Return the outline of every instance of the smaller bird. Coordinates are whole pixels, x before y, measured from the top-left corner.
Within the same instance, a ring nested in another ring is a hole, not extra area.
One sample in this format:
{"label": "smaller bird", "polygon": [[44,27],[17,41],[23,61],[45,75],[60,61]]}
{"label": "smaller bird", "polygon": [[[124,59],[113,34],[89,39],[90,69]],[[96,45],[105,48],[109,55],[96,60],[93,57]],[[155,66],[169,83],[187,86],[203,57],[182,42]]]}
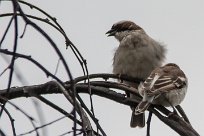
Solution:
{"label": "smaller bird", "polygon": [[135,110],[135,115],[138,115],[144,113],[147,108],[152,104],[161,105],[166,107],[171,106],[176,106],[180,104],[183,100],[186,94],[187,90],[188,82],[187,78],[184,73],[179,67],[179,66],[173,63],[169,63],[162,67],[159,67],[152,71],[149,77],[142,83],[138,86],[138,90],[143,99],[138,105]]}

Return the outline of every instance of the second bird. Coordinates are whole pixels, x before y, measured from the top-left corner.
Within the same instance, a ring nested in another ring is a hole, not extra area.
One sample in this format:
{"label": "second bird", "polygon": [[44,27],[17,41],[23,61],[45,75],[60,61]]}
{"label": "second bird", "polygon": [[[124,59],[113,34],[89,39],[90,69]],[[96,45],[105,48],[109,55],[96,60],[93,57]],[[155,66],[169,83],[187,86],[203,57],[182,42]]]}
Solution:
{"label": "second bird", "polygon": [[[144,30],[133,22],[131,21],[120,21],[114,24],[113,23],[112,29],[107,32],[108,36],[113,36],[119,41],[119,45],[115,52],[113,60],[113,73],[116,74],[126,75],[132,77],[140,79],[145,80],[155,68],[161,66],[165,58],[166,49],[165,48],[162,44],[148,36]],[[144,114],[135,115],[134,113],[135,107],[130,107],[133,111],[130,124],[131,127],[144,127],[145,125],[145,118]],[[133,83],[129,82],[123,82],[129,86],[133,87],[138,88],[138,84]],[[128,97],[134,98],[134,94],[127,94]]]}

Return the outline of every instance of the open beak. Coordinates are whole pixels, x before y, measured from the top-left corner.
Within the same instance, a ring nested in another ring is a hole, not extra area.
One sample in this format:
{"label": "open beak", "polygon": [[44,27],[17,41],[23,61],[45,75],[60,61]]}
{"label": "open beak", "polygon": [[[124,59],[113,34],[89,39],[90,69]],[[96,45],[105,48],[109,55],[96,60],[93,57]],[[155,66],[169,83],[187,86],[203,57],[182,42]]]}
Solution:
{"label": "open beak", "polygon": [[116,32],[116,30],[112,29],[107,32],[105,33],[109,35],[107,36],[114,36]]}

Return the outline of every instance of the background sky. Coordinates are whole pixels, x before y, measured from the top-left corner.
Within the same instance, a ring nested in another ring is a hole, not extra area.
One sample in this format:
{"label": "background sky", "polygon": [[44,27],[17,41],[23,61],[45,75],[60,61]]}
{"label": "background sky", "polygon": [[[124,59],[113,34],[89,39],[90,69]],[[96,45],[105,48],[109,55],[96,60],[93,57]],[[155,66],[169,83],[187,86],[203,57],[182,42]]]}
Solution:
{"label": "background sky", "polygon": [[[107,0],[99,1],[91,0],[87,1],[79,0],[63,0],[59,1],[35,0],[29,0],[30,3],[33,3],[53,16],[56,17],[58,22],[63,28],[71,40],[77,47],[87,61],[90,74],[95,73],[112,73],[112,61],[114,50],[120,44],[112,37],[107,37],[105,34],[115,22],[122,20],[130,20],[141,26],[151,37],[165,44],[168,49],[166,62],[173,62],[179,65],[186,74],[189,80],[189,84],[187,96],[181,105],[184,109],[195,129],[200,135],[204,135],[204,120],[202,116],[204,115],[203,104],[204,103],[202,86],[204,65],[203,61],[204,57],[204,2],[203,0],[175,0],[167,1],[159,0],[149,1],[129,0],[123,1],[113,0],[111,1]],[[141,135],[145,136],[147,129],[131,128],[129,126],[131,112],[129,107],[95,96],[94,99],[95,114],[108,136],[114,136],[125,135],[130,136]],[[28,25],[23,39],[19,39],[17,51],[25,54],[30,55],[41,63],[52,72],[54,73],[58,59],[53,49],[50,49],[49,43],[37,32]],[[79,64],[70,50],[66,50],[63,37],[57,31],[43,23],[38,23],[54,40],[62,52],[68,63],[74,78],[83,74]],[[44,83],[51,80],[32,64],[24,60],[18,59],[16,65],[25,76],[26,82],[22,85],[31,85]],[[31,130],[32,128],[22,114],[8,104],[7,107],[15,120],[17,134]],[[157,135],[175,136],[177,134],[153,116],[151,132],[152,136]],[[48,136],[56,136],[68,131],[72,124],[66,119],[48,127]],[[40,124],[36,111],[30,98],[19,98],[12,101],[37,119],[36,123]],[[59,105],[68,111],[72,110],[69,105],[62,95],[50,95],[45,97]],[[44,104],[41,105],[45,118],[45,123],[62,116]],[[10,123],[5,113],[0,121],[0,126],[7,134],[12,135]],[[13,29],[11,29],[8,34],[1,48],[12,49],[13,41]],[[0,14],[7,12],[11,12],[12,8],[10,2],[1,1],[0,6]],[[0,89],[6,88],[8,80],[9,70],[4,75],[0,77]],[[3,34],[6,26],[10,18],[0,18],[0,38]],[[57,75],[64,81],[69,80],[66,75],[62,66],[60,65]],[[8,66],[4,58],[6,56],[0,55],[0,73]],[[42,15],[40,13],[23,6],[24,12],[34,15]],[[15,75],[11,86],[22,86]],[[20,18],[19,36],[21,35],[25,24]],[[84,96],[84,99],[88,101],[88,96]],[[30,136],[36,135],[33,132]]]}

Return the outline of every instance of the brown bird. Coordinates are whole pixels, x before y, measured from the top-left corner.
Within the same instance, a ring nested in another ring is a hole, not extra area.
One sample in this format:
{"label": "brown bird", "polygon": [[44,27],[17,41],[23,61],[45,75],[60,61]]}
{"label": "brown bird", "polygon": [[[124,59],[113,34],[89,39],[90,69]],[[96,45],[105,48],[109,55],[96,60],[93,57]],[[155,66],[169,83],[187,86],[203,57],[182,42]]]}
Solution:
{"label": "brown bird", "polygon": [[145,82],[140,84],[138,88],[140,94],[143,98],[143,99],[138,105],[135,111],[135,115],[138,115],[142,113],[148,108],[150,104],[155,104],[164,106],[168,107],[169,106],[176,106],[180,104],[183,100],[186,94],[188,84],[187,79],[183,71],[177,65],[173,63],[169,63],[162,67],[156,68],[145,81]]}
{"label": "brown bird", "polygon": [[[118,74],[125,75],[144,80],[148,77],[152,70],[153,70],[157,67],[161,66],[165,58],[166,49],[165,48],[162,44],[156,41],[147,35],[145,31],[142,28],[131,21],[121,21],[114,24],[111,29],[107,32],[108,36],[114,36],[119,42],[120,43],[118,47],[115,52],[113,60],[113,72],[114,74]],[[135,107],[130,107],[133,111],[130,124],[131,127],[144,127],[145,125],[145,118],[144,114],[135,115],[134,113]],[[137,84],[130,82],[123,82],[126,84],[132,87],[138,88],[138,84]],[[134,94],[127,94],[128,97],[134,98]]]}

